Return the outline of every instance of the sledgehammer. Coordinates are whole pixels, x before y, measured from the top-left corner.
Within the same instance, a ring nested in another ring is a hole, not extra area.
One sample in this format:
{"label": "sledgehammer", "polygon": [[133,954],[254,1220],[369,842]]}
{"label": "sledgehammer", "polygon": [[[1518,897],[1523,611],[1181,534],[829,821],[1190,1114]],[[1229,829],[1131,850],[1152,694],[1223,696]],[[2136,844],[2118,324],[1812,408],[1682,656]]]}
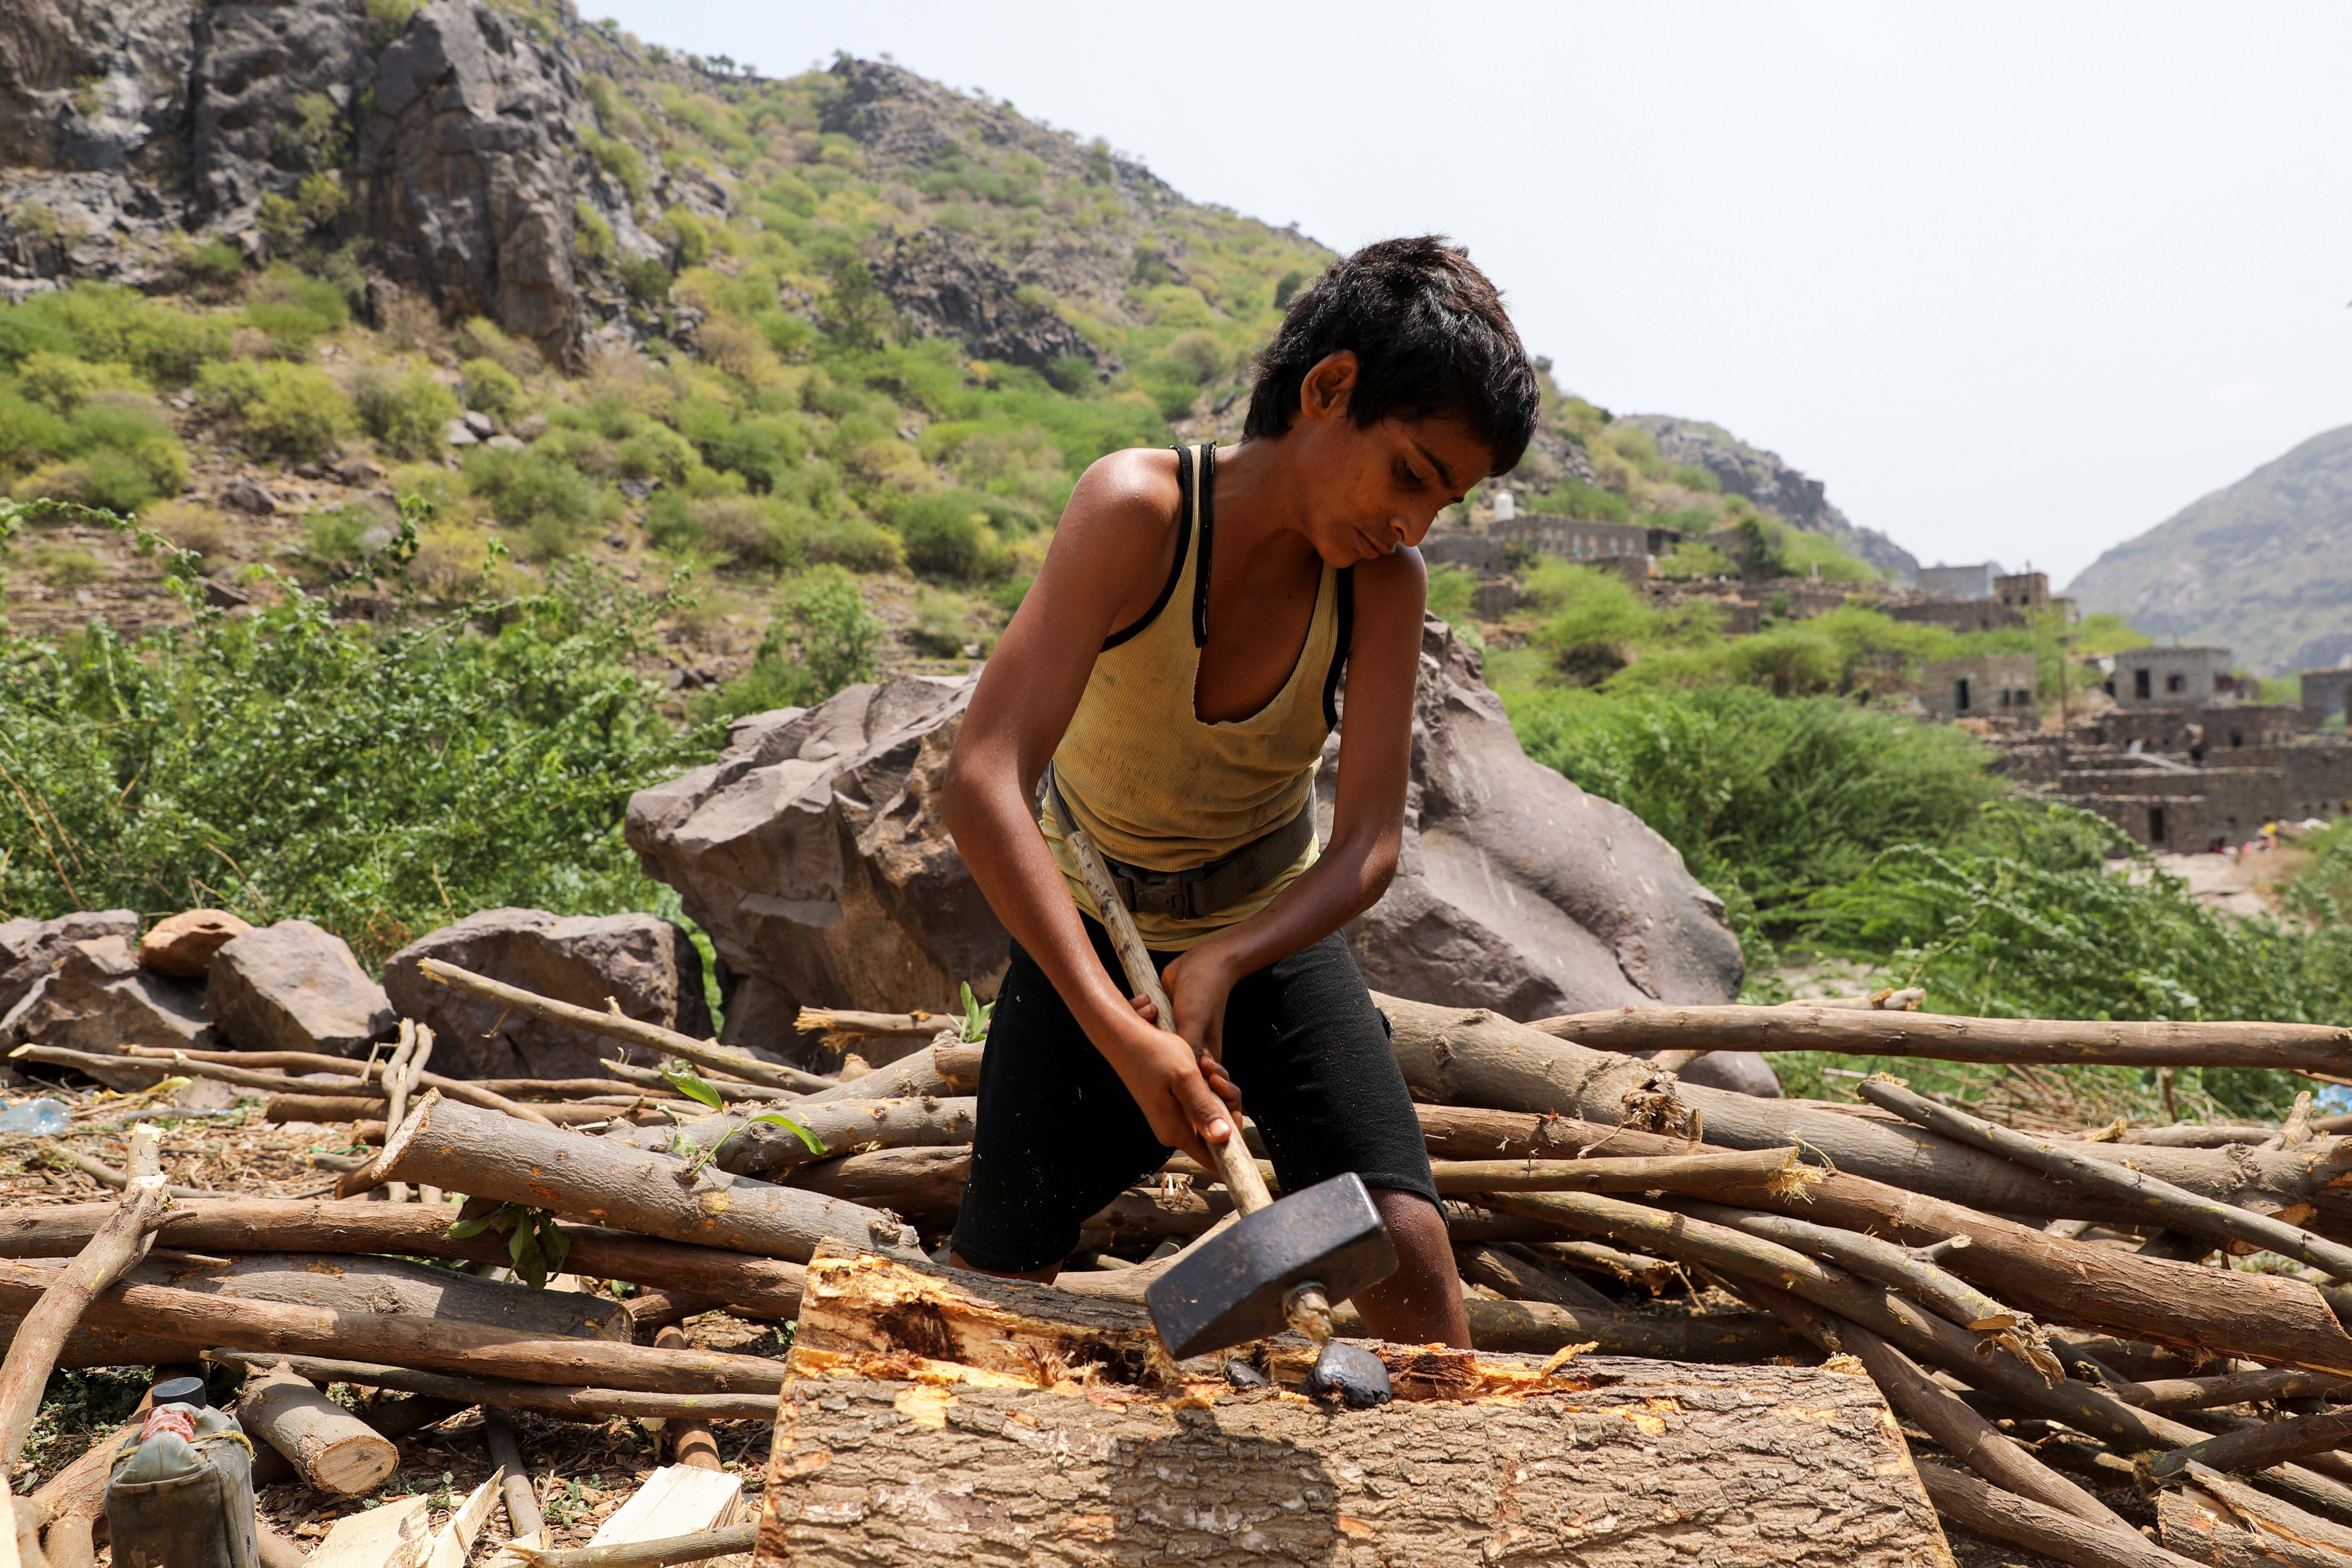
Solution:
{"label": "sledgehammer", "polygon": [[[1181,1360],[1270,1335],[1287,1325],[1326,1348],[1324,1362],[1348,1348],[1330,1346],[1332,1306],[1395,1272],[1400,1260],[1361,1177],[1350,1172],[1274,1201],[1241,1134],[1236,1117],[1225,1141],[1208,1146],[1241,1219],[1196,1244],[1148,1289],[1145,1301],[1170,1354]],[[1155,1005],[1159,1027],[1173,1032],[1174,1012],[1153,962],[1100,857],[1049,784],[1048,795],[1074,858],[1094,897],[1131,989]],[[1349,1370],[1356,1379],[1380,1370],[1378,1362],[1363,1356]],[[1333,1374],[1322,1380],[1339,1387],[1346,1380]]]}

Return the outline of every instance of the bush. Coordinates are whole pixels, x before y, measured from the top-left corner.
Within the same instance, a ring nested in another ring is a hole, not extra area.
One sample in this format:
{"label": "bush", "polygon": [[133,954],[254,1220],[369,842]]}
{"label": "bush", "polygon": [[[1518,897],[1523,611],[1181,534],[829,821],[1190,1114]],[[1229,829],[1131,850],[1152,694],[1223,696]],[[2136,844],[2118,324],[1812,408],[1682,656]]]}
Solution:
{"label": "bush", "polygon": [[69,438],[65,422],[47,409],[0,389],[0,466],[21,469],[63,453]]}
{"label": "bush", "polygon": [[524,386],[516,375],[496,361],[486,356],[466,360],[461,367],[466,405],[503,423],[520,412],[524,399]]}
{"label": "bush", "polygon": [[1988,772],[1990,752],[1963,731],[1862,708],[1835,698],[1778,699],[1750,687],[1720,687],[1692,691],[1598,698],[1552,691],[1506,694],[1515,727],[1529,754],[1591,792],[1627,806],[1681,851],[1694,874],[1732,903],[1750,904],[1760,921],[1785,922],[1812,893],[1858,875],[1874,857],[1896,843],[1944,841],[2005,787]]}
{"label": "bush", "polygon": [[940,658],[960,657],[964,647],[976,640],[971,621],[971,604],[961,595],[928,585],[918,591],[912,607],[911,620],[907,633],[908,640],[920,651]]}
{"label": "bush", "polygon": [[49,351],[38,351],[27,355],[18,367],[18,384],[23,395],[61,416],[70,415],[94,394],[105,389],[145,394],[149,388],[126,364],[96,364]]}
{"label": "bush", "polygon": [[808,560],[814,563],[837,564],[861,572],[887,572],[906,563],[905,552],[898,536],[861,516],[828,516],[811,522],[804,534],[803,548]]}
{"label": "bush", "polygon": [[291,360],[308,360],[316,339],[341,330],[349,321],[349,309],[341,290],[328,281],[309,276],[286,263],[275,264],[254,283],[245,314],[247,321],[267,336],[272,355]]}
{"label": "bush", "polygon": [[777,708],[814,705],[847,686],[877,678],[875,653],[887,628],[866,605],[854,579],[839,566],[820,566],[804,574],[780,598],[767,635],[750,670],[697,704],[698,717],[725,720]]}
{"label": "bush", "polygon": [[295,592],[247,617],[198,615],[194,625],[125,643],[101,624],[65,644],[0,640],[0,761],[18,787],[0,801],[0,909],[48,917],[84,907],[227,907],[255,923],[309,918],[344,936],[370,964],[460,910],[511,905],[581,913],[676,905],[639,871],[619,829],[629,794],[709,758],[714,736],[677,733],[632,664],[647,652],[653,605],[625,585],[574,571],[530,598],[480,603],[382,629],[332,618],[328,602]]}
{"label": "bush", "polygon": [[236,418],[244,446],[256,455],[296,464],[319,460],[331,455],[352,428],[350,402],[325,374],[311,367],[278,361],[256,363],[240,361],[206,364],[196,378],[200,395],[210,408]]}
{"label": "bush", "polygon": [[774,510],[774,504],[745,496],[718,497],[691,501],[667,490],[656,496],[644,522],[649,538],[659,548],[674,551],[709,550],[730,563],[779,569],[797,566],[805,559],[800,528]]}
{"label": "bush", "polygon": [[178,385],[189,382],[205,363],[227,353],[229,324],[223,317],[176,309],[117,286],[78,283],[68,289],[33,296],[18,306],[0,307],[0,363],[17,364],[32,353],[45,349],[91,363],[126,364],[152,384]]}
{"label": "bush", "polygon": [[1228,366],[1230,356],[1215,337],[1208,331],[1197,329],[1181,333],[1168,343],[1162,353],[1165,358],[1189,374],[1196,385],[1206,384],[1221,377]]}
{"label": "bush", "polygon": [[445,449],[446,424],[463,412],[456,397],[432,375],[376,363],[362,364],[352,378],[352,396],[362,427],[391,455],[414,461],[432,458]]}
{"label": "bush", "polygon": [[1003,563],[985,497],[965,491],[952,490],[907,500],[898,506],[893,519],[905,547],[907,562],[919,574],[963,582],[1000,574]]}
{"label": "bush", "polygon": [[467,480],[474,492],[486,500],[499,522],[523,534],[525,554],[540,558],[563,556],[578,550],[602,510],[602,492],[593,480],[533,449],[517,451],[483,447],[475,449],[464,463]]}
{"label": "bush", "polygon": [[219,511],[194,502],[173,500],[157,504],[144,514],[142,521],[176,548],[196,553],[209,568],[228,557],[236,533],[228,519]]}

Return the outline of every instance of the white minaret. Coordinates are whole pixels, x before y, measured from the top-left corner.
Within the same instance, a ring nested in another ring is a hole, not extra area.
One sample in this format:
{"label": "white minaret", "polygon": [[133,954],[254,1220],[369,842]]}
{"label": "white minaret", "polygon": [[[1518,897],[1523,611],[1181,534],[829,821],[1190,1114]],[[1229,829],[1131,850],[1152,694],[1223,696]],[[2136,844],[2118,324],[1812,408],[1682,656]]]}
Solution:
{"label": "white minaret", "polygon": [[1515,493],[1505,488],[1498,488],[1492,496],[1492,521],[1498,523],[1514,521],[1516,514]]}

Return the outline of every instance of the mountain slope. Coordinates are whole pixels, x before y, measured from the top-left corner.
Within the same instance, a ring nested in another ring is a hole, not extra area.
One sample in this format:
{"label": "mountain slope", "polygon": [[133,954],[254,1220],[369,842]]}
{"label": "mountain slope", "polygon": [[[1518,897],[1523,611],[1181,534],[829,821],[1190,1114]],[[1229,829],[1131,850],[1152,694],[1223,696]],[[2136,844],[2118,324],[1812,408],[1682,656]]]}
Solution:
{"label": "mountain slope", "polygon": [[2105,552],[2068,589],[2086,612],[2117,613],[2140,630],[2161,638],[2231,647],[2243,665],[2272,675],[2334,664],[2352,651],[2352,426],[2313,437],[2236,483],[2200,499],[2160,525]]}
{"label": "mountain slope", "polygon": [[1827,499],[1825,484],[1786,463],[1778,454],[1752,447],[1717,425],[1662,415],[1632,415],[1620,421],[1647,429],[1655,438],[1660,456],[1669,463],[1702,467],[1716,477],[1724,493],[1740,496],[1778,515],[1792,527],[1828,536],[1843,549],[1892,577],[1908,581],[1919,568],[1916,557],[1878,530],[1855,526]]}

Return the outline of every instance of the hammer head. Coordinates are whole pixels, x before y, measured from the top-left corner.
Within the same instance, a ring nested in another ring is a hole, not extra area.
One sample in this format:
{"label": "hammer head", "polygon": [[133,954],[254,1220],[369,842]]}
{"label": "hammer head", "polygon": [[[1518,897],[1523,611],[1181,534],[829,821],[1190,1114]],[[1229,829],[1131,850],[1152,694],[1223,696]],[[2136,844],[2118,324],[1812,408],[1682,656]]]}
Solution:
{"label": "hammer head", "polygon": [[1152,1319],[1171,1354],[1180,1360],[1270,1335],[1286,1328],[1285,1298],[1297,1284],[1316,1281],[1334,1305],[1385,1278],[1399,1267],[1394,1247],[1360,1177],[1350,1172],[1284,1197],[1205,1241],[1151,1284],[1145,1296]]}

